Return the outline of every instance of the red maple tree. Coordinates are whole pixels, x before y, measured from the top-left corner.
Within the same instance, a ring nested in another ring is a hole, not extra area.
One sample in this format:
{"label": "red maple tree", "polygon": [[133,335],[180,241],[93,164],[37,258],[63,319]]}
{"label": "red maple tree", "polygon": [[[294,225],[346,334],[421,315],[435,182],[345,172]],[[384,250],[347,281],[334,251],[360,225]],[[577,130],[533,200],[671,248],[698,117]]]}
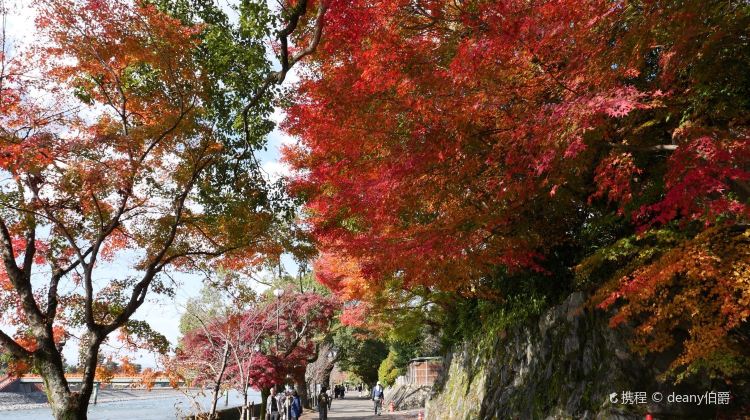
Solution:
{"label": "red maple tree", "polygon": [[288,288],[280,299],[266,295],[247,309],[214,319],[200,321],[201,326],[187,333],[183,338],[174,360],[169,363],[169,371],[190,382],[192,386],[211,387],[213,394],[213,403],[209,414],[213,416],[221,387],[230,387],[238,391],[244,398],[243,413],[250,408],[248,397],[253,389],[266,391],[272,387],[286,383],[288,378],[294,382],[303,399],[307,397],[306,392],[305,369],[310,360],[317,357],[317,339],[326,333],[337,306],[337,299],[312,292],[298,293]]}
{"label": "red maple tree", "polygon": [[[321,280],[341,293],[367,299],[393,287],[411,290],[426,288],[472,297],[488,293],[486,279],[502,267],[504,272],[547,271],[546,263],[560,249],[576,241],[575,234],[609,206],[641,232],[668,226],[746,224],[750,215],[750,133],[747,116],[748,73],[740,69],[748,62],[745,40],[750,14],[746,4],[692,0],[673,3],[588,0],[466,2],[389,0],[332,2],[327,18],[333,27],[320,46],[322,52],[301,81],[284,128],[301,142],[285,151],[287,160],[298,172],[294,189],[308,201],[309,221],[323,251]],[[716,299],[730,299],[734,319],[748,304],[741,295],[724,293]],[[646,304],[627,278],[619,295]],[[716,313],[711,305],[703,307],[706,314]],[[674,276],[658,276],[665,283]],[[699,277],[709,283],[715,276]]]}

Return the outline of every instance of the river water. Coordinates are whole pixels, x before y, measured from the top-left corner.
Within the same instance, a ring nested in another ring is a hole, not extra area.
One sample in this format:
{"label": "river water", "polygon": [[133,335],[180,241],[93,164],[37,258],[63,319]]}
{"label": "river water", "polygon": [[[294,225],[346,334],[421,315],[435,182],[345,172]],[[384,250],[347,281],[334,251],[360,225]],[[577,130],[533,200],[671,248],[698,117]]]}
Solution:
{"label": "river water", "polygon": [[[164,395],[151,399],[142,399],[121,401],[103,402],[90,406],[87,417],[91,420],[173,420],[194,412],[192,408],[191,399],[181,394],[174,393],[169,395]],[[46,420],[53,419],[50,408],[23,409],[10,411],[0,411],[0,420]],[[217,405],[219,409],[241,405],[242,400],[239,394],[235,392],[230,392],[227,406],[225,396],[221,397]],[[197,397],[203,408],[208,408],[209,397]],[[250,398],[257,404],[260,400],[260,393],[253,393]]]}

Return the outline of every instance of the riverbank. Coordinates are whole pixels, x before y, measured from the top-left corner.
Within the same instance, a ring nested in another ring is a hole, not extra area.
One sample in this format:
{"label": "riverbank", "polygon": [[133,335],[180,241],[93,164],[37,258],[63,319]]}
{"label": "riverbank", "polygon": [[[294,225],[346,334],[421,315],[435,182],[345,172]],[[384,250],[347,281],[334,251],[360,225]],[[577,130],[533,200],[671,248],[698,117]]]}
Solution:
{"label": "riverbank", "polygon": [[[146,400],[166,398],[178,398],[184,396],[183,392],[171,388],[157,389],[152,390],[140,389],[103,389],[99,391],[97,403],[106,403],[136,400]],[[26,393],[22,393],[0,392],[0,412],[4,411],[27,410],[48,407],[46,395],[42,392]]]}
{"label": "riverbank", "polygon": [[[183,392],[169,388],[165,389],[157,388],[151,391],[140,389],[107,389],[100,392],[97,404],[89,407],[88,416],[92,419],[121,420],[145,419],[152,420],[173,420],[204,411],[210,406],[210,398],[200,395],[201,390],[190,388],[191,398],[186,397]],[[49,405],[45,403],[46,399],[42,393],[20,394],[0,393],[0,420],[52,420],[53,416]],[[218,403],[218,409],[241,406],[243,399],[236,391],[230,391],[228,397],[222,396]],[[256,403],[260,403],[260,393],[254,392],[249,398]]]}

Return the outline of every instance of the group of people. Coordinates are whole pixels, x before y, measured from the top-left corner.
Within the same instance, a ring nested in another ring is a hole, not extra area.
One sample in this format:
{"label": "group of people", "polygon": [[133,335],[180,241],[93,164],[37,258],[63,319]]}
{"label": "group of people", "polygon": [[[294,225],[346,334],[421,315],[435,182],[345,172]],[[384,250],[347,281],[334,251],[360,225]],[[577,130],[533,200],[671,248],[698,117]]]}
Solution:
{"label": "group of people", "polygon": [[[288,390],[282,393],[277,392],[277,388],[272,388],[266,402],[266,420],[298,420],[301,416],[303,411],[302,402],[296,390]],[[327,414],[331,407],[331,391],[327,387],[323,386],[318,397],[318,411],[320,420],[327,420]],[[372,390],[372,399],[374,403],[375,414],[379,416],[382,412],[382,407],[384,399],[384,389],[379,381]],[[344,398],[346,390],[344,385],[335,385],[333,389],[333,398]],[[361,394],[364,389],[361,384],[357,389]]]}
{"label": "group of people", "polygon": [[342,400],[345,396],[346,391],[346,387],[342,384],[340,385],[335,385],[333,390],[334,396],[335,399],[342,398]]}
{"label": "group of people", "polygon": [[266,402],[267,411],[266,418],[268,420],[296,420],[300,418],[303,410],[301,400],[296,390],[288,390],[279,394],[274,386],[271,390]]}

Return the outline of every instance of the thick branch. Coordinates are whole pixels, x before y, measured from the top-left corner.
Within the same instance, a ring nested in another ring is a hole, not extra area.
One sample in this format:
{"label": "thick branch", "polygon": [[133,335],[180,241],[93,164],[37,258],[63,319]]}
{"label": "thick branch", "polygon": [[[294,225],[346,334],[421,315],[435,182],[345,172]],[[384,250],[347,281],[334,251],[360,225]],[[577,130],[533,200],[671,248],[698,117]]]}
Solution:
{"label": "thick branch", "polygon": [[28,358],[31,354],[3,331],[0,331],[0,345],[8,351],[15,357],[21,359]]}
{"label": "thick branch", "polygon": [[[67,267],[63,268],[55,266],[53,270],[48,291],[48,296],[46,314],[46,320],[48,324],[51,324],[54,320],[57,311],[58,299],[57,292],[59,283],[62,278],[77,267],[81,263],[80,259],[70,263]],[[91,252],[91,247],[82,254],[84,258]]]}
{"label": "thick branch", "polygon": [[88,401],[92,393],[98,360],[99,350],[102,340],[103,339],[94,335],[91,339],[91,341],[86,348],[86,351],[84,363],[84,369],[82,385],[79,396],[80,400],[84,401]]}
{"label": "thick branch", "polygon": [[12,242],[12,238],[4,220],[0,219],[0,239],[2,242],[2,256],[6,271],[10,278],[19,278],[23,276],[21,269],[18,266],[15,260],[15,255]]}
{"label": "thick branch", "polygon": [[246,142],[250,144],[249,122],[248,124],[250,110],[255,107],[266,94],[271,86],[281,84],[285,79],[288,72],[295,64],[308,55],[314,53],[321,40],[324,24],[324,18],[328,6],[326,1],[322,0],[318,2],[318,7],[315,19],[313,35],[307,47],[290,57],[289,58],[288,38],[296,29],[300,19],[307,11],[307,0],[300,0],[291,12],[287,25],[278,32],[277,37],[281,45],[280,58],[282,68],[268,75],[264,81],[251,97],[242,112],[243,126]]}
{"label": "thick branch", "polygon": [[4,220],[0,219],[0,242],[2,242],[2,256],[6,271],[10,281],[21,300],[23,310],[31,323],[31,326],[40,332],[40,335],[45,336],[44,320],[34,297],[32,287],[30,281],[30,272],[25,272],[16,264],[12,242],[12,238]]}
{"label": "thick branch", "polygon": [[25,275],[30,276],[33,264],[34,258],[36,254],[36,233],[35,231],[36,227],[32,222],[27,228],[25,237],[26,243],[24,254],[23,268],[22,269]]}
{"label": "thick branch", "polygon": [[[146,271],[143,277],[136,285],[133,289],[128,303],[122,313],[118,315],[112,323],[104,326],[99,332],[106,335],[123,325],[141,305],[144,301],[148,288],[156,275],[163,267],[162,263],[164,259],[175,240],[182,218],[185,206],[185,202],[200,174],[213,160],[209,158],[196,167],[191,178],[185,186],[181,194],[176,198],[174,206],[174,220],[171,225],[169,233],[157,254],[152,258],[151,263],[147,266]],[[97,326],[92,326],[95,330]]]}

